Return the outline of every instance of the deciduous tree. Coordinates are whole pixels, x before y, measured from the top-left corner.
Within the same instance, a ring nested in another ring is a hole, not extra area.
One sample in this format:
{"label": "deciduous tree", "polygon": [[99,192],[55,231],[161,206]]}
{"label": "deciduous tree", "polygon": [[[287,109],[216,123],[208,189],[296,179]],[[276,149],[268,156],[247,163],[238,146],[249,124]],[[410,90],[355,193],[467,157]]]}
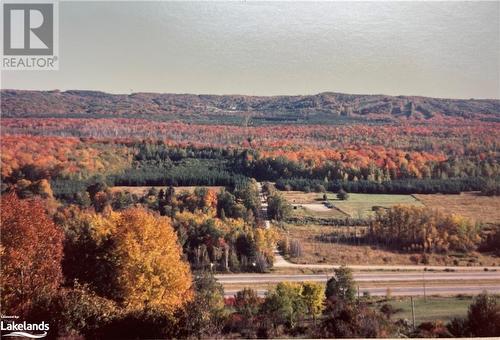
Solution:
{"label": "deciduous tree", "polygon": [[63,233],[56,226],[52,220],[47,214],[42,203],[39,199],[21,200],[13,192],[2,196],[0,208],[1,216],[1,261],[2,265],[1,280],[1,301],[2,313],[8,315],[22,314],[27,312],[36,299],[40,296],[49,296],[56,293],[62,280],[61,262],[63,251]]}
{"label": "deciduous tree", "polygon": [[334,270],[334,276],[327,281],[326,289],[325,293],[327,298],[348,303],[352,303],[355,298],[355,289],[354,280],[352,274],[352,270],[344,266],[343,266]]}
{"label": "deciduous tree", "polygon": [[191,281],[191,275],[189,267],[181,258],[181,249],[177,241],[177,236],[167,218],[156,216],[142,208],[131,208],[116,216],[116,228],[113,236],[115,245],[113,251],[117,259],[117,282],[119,286],[117,299],[129,308],[142,308],[146,307],[157,308],[172,313],[192,298]]}
{"label": "deciduous tree", "polygon": [[302,294],[307,310],[307,314],[313,317],[314,321],[320,316],[324,308],[325,294],[325,289],[323,285],[319,283],[309,282],[304,282],[302,285]]}

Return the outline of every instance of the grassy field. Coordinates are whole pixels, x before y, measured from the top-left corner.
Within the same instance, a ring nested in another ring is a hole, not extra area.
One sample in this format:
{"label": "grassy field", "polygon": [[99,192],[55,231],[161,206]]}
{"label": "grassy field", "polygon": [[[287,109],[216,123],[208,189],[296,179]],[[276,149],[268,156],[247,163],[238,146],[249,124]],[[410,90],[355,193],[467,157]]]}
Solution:
{"label": "grassy field", "polygon": [[[166,186],[116,186],[111,188],[111,192],[129,192],[136,195],[140,196],[144,195],[147,191],[153,187],[158,190],[162,189],[166,190]],[[176,193],[180,192],[185,191],[193,192],[196,187],[194,186],[179,186],[174,188]],[[218,191],[223,187],[215,186],[209,186],[208,189]]]}
{"label": "grassy field", "polygon": [[[428,297],[425,301],[423,297],[414,298],[415,312],[415,317],[417,325],[422,322],[440,320],[447,322],[456,317],[465,317],[467,313],[468,308],[472,301],[472,298],[468,296],[452,297],[433,297]],[[409,297],[401,298],[397,297],[388,302],[397,310],[400,310],[391,318],[396,319],[404,318],[412,321],[411,301]],[[379,302],[375,305],[378,307],[387,302]]]}
{"label": "grassy field", "polygon": [[363,218],[372,216],[374,214],[373,207],[379,206],[388,208],[397,205],[413,205],[422,206],[421,202],[411,195],[401,195],[379,194],[363,194],[351,193],[348,200],[343,201],[335,199],[332,202],[334,206],[355,218]]}
{"label": "grassy field", "polygon": [[[375,265],[416,264],[414,260],[419,258],[419,254],[400,253],[370,245],[329,242],[324,241],[324,236],[341,232],[347,235],[357,233],[360,235],[366,227],[343,227],[325,226],[313,224],[301,225],[286,224],[286,230],[282,231],[282,237],[287,237],[291,240],[295,239],[300,241],[303,252],[302,256],[298,258],[291,258],[290,261],[297,263],[306,263],[313,264],[317,263],[338,264],[373,264]],[[468,254],[455,253],[445,254],[428,254],[429,265],[444,265],[481,266],[500,265],[500,258],[476,252],[472,252]]]}
{"label": "grassy field", "polygon": [[[347,216],[354,218],[365,218],[374,215],[373,207],[389,207],[401,204],[421,206],[423,204],[412,195],[367,194],[361,194],[353,193],[349,194],[349,199],[344,201],[337,199],[336,194],[331,193],[326,193],[328,201],[334,206],[330,213],[331,217],[345,218]],[[284,196],[292,205],[299,205],[300,209],[295,212],[296,215],[303,216],[314,215],[312,216],[324,217],[318,215],[321,211],[313,210],[314,206],[324,206],[323,193],[308,193],[297,191],[282,191]]]}
{"label": "grassy field", "polygon": [[426,195],[420,194],[414,196],[426,206],[441,209],[447,212],[461,215],[477,222],[492,223],[500,223],[500,197],[494,197],[480,196],[475,193],[463,193],[459,195],[448,195],[436,194]]}

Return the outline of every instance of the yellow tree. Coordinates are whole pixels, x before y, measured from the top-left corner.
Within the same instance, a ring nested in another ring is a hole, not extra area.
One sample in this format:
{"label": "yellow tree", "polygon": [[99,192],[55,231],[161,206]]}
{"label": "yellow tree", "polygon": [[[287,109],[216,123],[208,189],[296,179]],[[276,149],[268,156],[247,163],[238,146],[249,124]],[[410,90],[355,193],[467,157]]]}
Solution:
{"label": "yellow tree", "polygon": [[254,233],[255,241],[258,251],[260,252],[265,256],[269,263],[273,263],[274,255],[274,249],[278,240],[279,236],[275,230],[271,228],[265,229],[261,228],[257,228]]}
{"label": "yellow tree", "polygon": [[269,296],[276,295],[278,302],[279,308],[282,314],[286,319],[291,327],[295,327],[296,323],[301,320],[306,312],[306,308],[303,296],[302,297],[303,287],[300,283],[296,282],[285,282],[287,281],[278,283],[275,289]]}
{"label": "yellow tree", "polygon": [[131,309],[154,308],[170,314],[191,298],[191,275],[188,265],[181,258],[182,253],[175,233],[168,218],[156,215],[143,208],[133,208],[120,212],[115,212],[108,208],[102,213],[98,213],[71,208],[65,208],[56,215],[56,219],[66,233],[66,242],[63,269],[68,281],[76,280],[88,284],[98,294],[114,300]]}
{"label": "yellow tree", "polygon": [[119,288],[119,299],[127,307],[134,309],[140,309],[146,307],[157,308],[171,314],[177,309],[181,307],[192,298],[192,284],[189,266],[181,258],[181,249],[178,243],[176,234],[167,218],[154,215],[150,212],[141,208],[132,208],[115,216],[116,226],[114,238],[115,244],[114,254],[117,259],[117,281]]}
{"label": "yellow tree", "polygon": [[319,283],[309,282],[304,282],[302,285],[302,295],[309,315],[312,315],[314,322],[316,322],[316,320],[321,314],[324,308],[325,293],[325,289],[323,285]]}

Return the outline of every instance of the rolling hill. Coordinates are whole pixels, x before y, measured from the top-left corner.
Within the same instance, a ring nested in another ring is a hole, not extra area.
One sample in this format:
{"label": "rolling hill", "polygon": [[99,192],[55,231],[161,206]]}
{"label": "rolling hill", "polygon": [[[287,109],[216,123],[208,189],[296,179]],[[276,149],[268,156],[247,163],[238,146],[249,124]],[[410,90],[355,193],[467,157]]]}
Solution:
{"label": "rolling hill", "polygon": [[286,96],[205,95],[183,94],[136,93],[130,94],[112,94],[96,91],[71,90],[67,91],[47,91],[1,90],[1,107],[3,117],[21,117],[54,116],[69,117],[73,116],[84,117],[118,116],[163,117],[178,117],[211,115],[220,116],[262,117],[272,120],[307,120],[317,116],[333,120],[348,117],[363,119],[396,119],[401,118],[423,120],[445,116],[500,121],[500,100],[445,99],[411,96],[357,95],[326,92],[314,95]]}

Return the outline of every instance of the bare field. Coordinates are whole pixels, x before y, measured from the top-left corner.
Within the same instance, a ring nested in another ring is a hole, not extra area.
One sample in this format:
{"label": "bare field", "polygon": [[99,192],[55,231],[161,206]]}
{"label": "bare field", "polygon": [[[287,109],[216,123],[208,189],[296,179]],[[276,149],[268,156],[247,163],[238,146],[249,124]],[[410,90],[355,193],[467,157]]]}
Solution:
{"label": "bare field", "polygon": [[[335,218],[342,219],[350,216],[337,209],[333,208],[328,208],[321,204],[304,204],[302,205],[294,205],[294,209],[292,211],[292,215],[298,217],[306,217],[306,216],[322,218]],[[317,207],[321,205],[321,208]]]}
{"label": "bare field", "polygon": [[477,222],[492,223],[500,223],[500,197],[496,197],[480,196],[475,193],[468,192],[457,195],[429,194],[430,195],[419,194],[414,196],[426,206],[441,209],[449,213],[458,214]]}
{"label": "bare field", "polygon": [[[362,227],[339,227],[315,225],[297,225],[287,224],[287,230],[283,232],[283,237],[288,236],[290,240],[294,239],[299,240],[302,246],[303,253],[301,257],[288,259],[293,263],[310,264],[339,264],[362,265],[368,264],[379,265],[414,265],[420,258],[420,254],[403,253],[395,252],[385,249],[369,245],[360,244],[332,243],[321,241],[318,237],[331,234],[337,231],[341,231],[347,234],[354,234],[358,228],[358,233],[362,233]],[[468,254],[428,254],[428,265],[440,265],[451,266],[455,265],[466,266],[491,266],[500,265],[500,258],[476,252]]]}
{"label": "bare field", "polygon": [[[319,193],[313,192],[308,193],[300,191],[281,191],[284,197],[288,200],[290,204],[300,204],[298,205],[305,204],[320,204],[323,200],[323,193]],[[327,193],[329,199],[334,197],[332,193]]]}

